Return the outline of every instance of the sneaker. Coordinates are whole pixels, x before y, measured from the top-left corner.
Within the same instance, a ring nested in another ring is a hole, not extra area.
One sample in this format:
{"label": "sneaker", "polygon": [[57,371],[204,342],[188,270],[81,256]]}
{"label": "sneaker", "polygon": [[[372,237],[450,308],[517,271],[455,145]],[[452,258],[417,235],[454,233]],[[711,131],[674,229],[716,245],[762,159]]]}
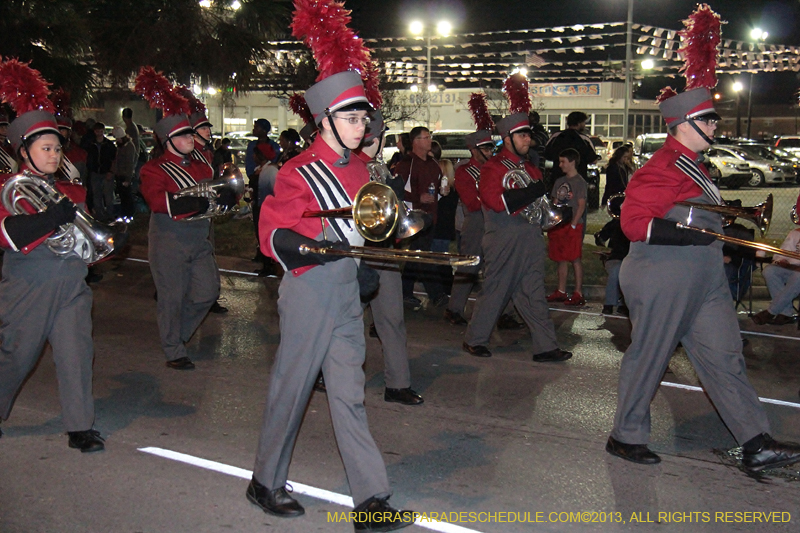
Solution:
{"label": "sneaker", "polygon": [[413,296],[408,297],[404,297],[403,302],[404,306],[414,311],[420,310],[422,306],[422,301],[417,298]]}
{"label": "sneaker", "polygon": [[762,325],[770,323],[775,319],[775,315],[773,315],[767,310],[763,310],[756,314],[751,317],[753,322],[758,325]]}
{"label": "sneaker", "polygon": [[604,305],[602,309],[601,314],[606,315],[613,315],[614,313],[613,306],[611,305]]}
{"label": "sneaker", "polygon": [[569,297],[564,291],[556,290],[546,298],[547,302],[565,302]]}
{"label": "sneaker", "polygon": [[586,300],[584,298],[581,294],[577,292],[573,292],[572,296],[565,301],[564,300],[564,304],[568,306],[582,306],[586,304]]}

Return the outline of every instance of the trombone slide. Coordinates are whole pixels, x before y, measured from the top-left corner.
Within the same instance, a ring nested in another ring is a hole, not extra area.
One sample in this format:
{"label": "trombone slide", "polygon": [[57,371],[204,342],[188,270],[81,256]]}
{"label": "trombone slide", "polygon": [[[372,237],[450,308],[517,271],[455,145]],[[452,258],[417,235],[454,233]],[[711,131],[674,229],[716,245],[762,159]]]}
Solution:
{"label": "trombone slide", "polygon": [[328,255],[335,255],[380,261],[407,261],[456,267],[461,266],[474,266],[480,263],[480,256],[468,256],[442,252],[429,252],[409,250],[390,250],[367,247],[351,246],[349,250],[340,250],[322,247],[310,247],[306,245],[301,245],[299,251],[303,256],[310,253]]}
{"label": "trombone slide", "polygon": [[800,253],[781,249],[770,245],[729,236],[717,233],[713,231],[684,224],[678,221],[675,225],[679,228],[692,230],[713,236],[720,241],[761,250],[776,255],[780,255],[800,260]]}

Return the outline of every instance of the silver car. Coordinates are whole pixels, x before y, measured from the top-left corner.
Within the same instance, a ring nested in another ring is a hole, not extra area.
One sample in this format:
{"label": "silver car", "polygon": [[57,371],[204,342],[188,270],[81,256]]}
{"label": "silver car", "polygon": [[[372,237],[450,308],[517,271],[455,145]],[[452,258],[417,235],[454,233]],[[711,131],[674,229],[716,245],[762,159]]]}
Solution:
{"label": "silver car", "polygon": [[781,161],[777,159],[768,159],[759,155],[755,150],[748,150],[747,147],[729,146],[720,146],[715,148],[722,153],[727,152],[730,156],[735,157],[747,162],[751,168],[752,176],[748,184],[753,187],[758,187],[768,184],[773,184],[794,183],[796,178],[796,173],[792,165]]}

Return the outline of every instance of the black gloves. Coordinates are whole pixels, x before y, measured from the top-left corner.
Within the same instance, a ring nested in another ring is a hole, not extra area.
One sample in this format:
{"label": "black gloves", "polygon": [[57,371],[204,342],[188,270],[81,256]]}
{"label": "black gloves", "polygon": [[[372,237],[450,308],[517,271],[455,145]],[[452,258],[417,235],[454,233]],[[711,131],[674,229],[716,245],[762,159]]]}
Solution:
{"label": "black gloves", "polygon": [[663,245],[686,246],[693,245],[702,246],[706,246],[712,243],[717,239],[713,236],[696,231],[676,227],[677,222],[660,218],[654,218],[652,222],[648,244]]}
{"label": "black gloves", "polygon": [[16,247],[21,249],[45,236],[60,226],[74,221],[77,209],[74,203],[67,198],[64,198],[56,204],[49,206],[45,211],[35,214],[10,216],[5,219],[4,226],[7,234]]}
{"label": "black gloves", "polygon": [[236,195],[233,191],[228,188],[221,188],[218,192],[216,201],[220,205],[226,206],[227,208],[231,208],[236,205],[237,205],[238,201]]}
{"label": "black gloves", "polygon": [[301,235],[293,230],[280,228],[274,232],[272,240],[274,248],[281,262],[290,270],[306,266],[317,265],[339,260],[346,256],[335,254],[323,254],[311,253],[304,255],[300,253],[300,246],[305,245],[311,248],[331,248],[337,250],[348,250],[350,247],[348,242],[317,241],[311,238]]}
{"label": "black gloves", "polygon": [[603,247],[605,246],[605,241],[601,236],[601,232],[599,231],[594,234],[594,237],[596,246]]}
{"label": "black gloves", "polygon": [[209,201],[205,198],[193,196],[188,196],[177,198],[177,199],[170,196],[169,199],[169,210],[172,216],[194,213],[202,213],[207,211],[209,206]]}
{"label": "black gloves", "polygon": [[529,185],[521,189],[509,189],[504,192],[503,195],[509,213],[513,213],[523,208],[538,198],[544,195],[547,191],[542,180],[531,181]]}

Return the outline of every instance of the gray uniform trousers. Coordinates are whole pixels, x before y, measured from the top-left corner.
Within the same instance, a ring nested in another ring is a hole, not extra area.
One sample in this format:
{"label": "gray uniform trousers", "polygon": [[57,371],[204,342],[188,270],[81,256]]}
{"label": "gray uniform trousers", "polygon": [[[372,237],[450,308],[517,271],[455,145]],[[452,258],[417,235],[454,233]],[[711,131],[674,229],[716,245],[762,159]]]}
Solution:
{"label": "gray uniform trousers", "polygon": [[[630,253],[623,261],[620,273],[620,283],[629,309],[632,326],[632,342],[621,361],[618,404],[611,436],[619,441],[630,444],[647,444],[650,433],[650,405],[678,342],[682,343],[704,388],[727,427],[740,444],[769,429],[767,418],[755,392],[747,378],[739,327],[723,266],[722,243],[718,242],[708,246],[659,246],[636,242],[631,244]],[[721,234],[719,215],[695,209],[692,225],[712,229]],[[674,208],[665,218],[686,221],[684,208]]]}
{"label": "gray uniform trousers", "polygon": [[82,431],[91,429],[95,418],[94,401],[92,395],[92,373],[93,351],[91,311],[93,294],[83,279],[87,274],[87,265],[75,254],[60,259],[42,244],[36,247],[26,256],[19,252],[6,251],[3,261],[3,278],[0,284],[0,376],[0,419],[8,419],[16,396],[24,381],[39,360],[46,340],[50,342],[55,364],[63,420],[66,431]]}
{"label": "gray uniform trousers", "polygon": [[472,316],[465,335],[465,342],[470,345],[487,345],[493,329],[502,311],[511,299],[520,317],[530,330],[534,355],[557,348],[554,324],[550,318],[544,285],[546,249],[540,227],[529,223],[523,218],[493,211],[484,208],[485,232],[482,242],[485,265],[485,280],[476,301]]}
{"label": "gray uniform trousers", "polygon": [[390,494],[388,478],[382,457],[369,431],[364,401],[365,377],[362,366],[365,360],[365,346],[363,316],[356,276],[356,263],[350,257],[313,268],[297,277],[287,272],[280,283],[278,304],[281,338],[271,373],[269,389],[253,476],[269,489],[281,488],[286,484],[292,453],[313,385],[321,368],[325,379],[328,401],[336,439],[355,504],[359,504],[373,496],[383,497]]}
{"label": "gray uniform trousers", "polygon": [[[476,282],[481,265],[458,267],[454,279],[449,302],[447,309],[454,313],[463,314],[469,296]],[[483,256],[481,244],[484,232],[484,221],[482,211],[465,212],[460,238],[459,253],[465,255]]]}
{"label": "gray uniform trousers", "polygon": [[174,360],[186,356],[185,342],[190,339],[207,314],[211,306],[218,299],[220,288],[220,279],[209,236],[210,220],[185,222],[172,220],[167,214],[153,213],[150,218],[149,239],[149,258],[151,271],[157,291],[157,318],[162,346],[167,360]]}
{"label": "gray uniform trousers", "polygon": [[374,268],[380,275],[379,288],[375,297],[369,302],[376,330],[380,340],[384,357],[384,380],[386,388],[401,389],[410,387],[410,372],[407,348],[407,334],[404,319],[404,314],[402,290],[402,276],[398,264],[378,264],[370,263],[370,267]]}

